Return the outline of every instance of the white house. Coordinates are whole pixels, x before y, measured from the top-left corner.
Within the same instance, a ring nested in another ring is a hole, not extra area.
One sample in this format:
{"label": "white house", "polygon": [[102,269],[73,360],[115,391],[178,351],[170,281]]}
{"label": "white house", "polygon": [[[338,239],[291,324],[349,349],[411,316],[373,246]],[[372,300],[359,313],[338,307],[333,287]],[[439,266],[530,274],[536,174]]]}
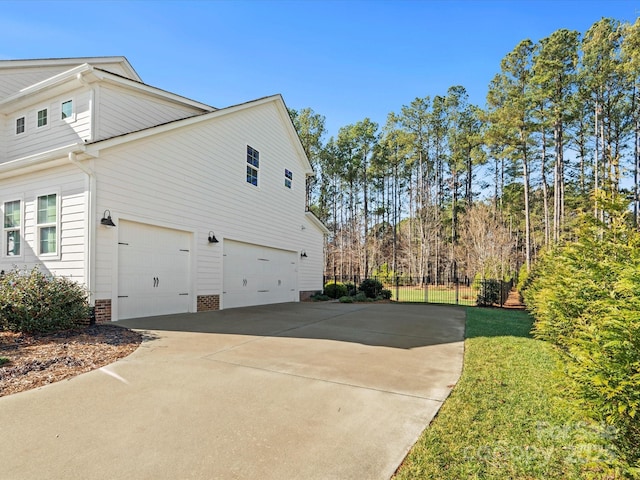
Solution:
{"label": "white house", "polygon": [[38,266],[44,271],[76,280],[86,285],[99,322],[143,316],[296,301],[322,289],[323,247],[326,228],[306,207],[306,178],[313,173],[280,94],[221,109],[217,109],[143,83],[125,57],[0,61],[0,206],[3,222],[0,270]]}

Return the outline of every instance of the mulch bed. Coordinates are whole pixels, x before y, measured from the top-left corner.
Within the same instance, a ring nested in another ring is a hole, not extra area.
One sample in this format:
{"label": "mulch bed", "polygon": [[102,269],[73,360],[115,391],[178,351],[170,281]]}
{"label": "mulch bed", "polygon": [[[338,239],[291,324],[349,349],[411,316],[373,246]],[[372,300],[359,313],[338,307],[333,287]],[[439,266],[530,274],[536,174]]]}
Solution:
{"label": "mulch bed", "polygon": [[142,340],[142,334],[114,325],[100,324],[48,334],[28,334],[0,331],[0,359],[5,358],[8,362],[0,364],[0,397],[24,391],[73,377],[109,364],[130,354],[137,349]]}

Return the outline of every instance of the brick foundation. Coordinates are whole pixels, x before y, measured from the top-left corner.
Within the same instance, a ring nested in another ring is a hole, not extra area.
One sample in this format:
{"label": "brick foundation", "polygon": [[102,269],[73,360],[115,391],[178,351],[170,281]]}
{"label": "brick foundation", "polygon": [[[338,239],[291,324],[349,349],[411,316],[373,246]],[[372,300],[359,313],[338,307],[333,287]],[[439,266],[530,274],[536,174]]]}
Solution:
{"label": "brick foundation", "polygon": [[299,299],[301,302],[310,300],[311,296],[317,293],[319,291],[314,291],[300,291],[299,294]]}
{"label": "brick foundation", "polygon": [[111,307],[111,299],[101,299],[99,300],[95,300],[95,317],[96,323],[104,323],[111,322],[112,318]]}
{"label": "brick foundation", "polygon": [[214,311],[220,309],[220,295],[199,295],[197,298],[197,312],[206,311]]}

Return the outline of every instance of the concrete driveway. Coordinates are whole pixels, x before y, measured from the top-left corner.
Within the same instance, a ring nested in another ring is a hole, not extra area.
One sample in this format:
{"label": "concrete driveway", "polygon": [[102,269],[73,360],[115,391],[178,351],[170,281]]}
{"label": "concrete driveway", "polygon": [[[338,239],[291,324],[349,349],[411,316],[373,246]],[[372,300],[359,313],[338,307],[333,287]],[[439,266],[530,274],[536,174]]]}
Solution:
{"label": "concrete driveway", "polygon": [[3,442],[0,451],[0,479],[348,479],[389,479],[439,408],[460,376],[463,357],[464,309],[454,307],[396,304],[293,303],[193,314],[165,316],[124,321],[119,324],[146,331],[144,344],[132,355],[109,366],[66,381],[0,399],[0,422]]}

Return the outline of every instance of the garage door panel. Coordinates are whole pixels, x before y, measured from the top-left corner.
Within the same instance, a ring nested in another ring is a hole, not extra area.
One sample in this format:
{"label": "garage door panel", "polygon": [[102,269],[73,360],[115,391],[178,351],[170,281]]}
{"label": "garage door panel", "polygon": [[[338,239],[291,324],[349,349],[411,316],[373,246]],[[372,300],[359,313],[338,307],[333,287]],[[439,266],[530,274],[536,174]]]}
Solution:
{"label": "garage door panel", "polygon": [[223,308],[287,302],[297,300],[297,273],[296,252],[283,250],[257,245],[225,240],[224,248],[224,271]]}
{"label": "garage door panel", "polygon": [[121,220],[119,228],[118,284],[118,319],[165,314],[187,312],[190,307],[190,277],[189,273],[190,261],[190,234],[186,232]]}

